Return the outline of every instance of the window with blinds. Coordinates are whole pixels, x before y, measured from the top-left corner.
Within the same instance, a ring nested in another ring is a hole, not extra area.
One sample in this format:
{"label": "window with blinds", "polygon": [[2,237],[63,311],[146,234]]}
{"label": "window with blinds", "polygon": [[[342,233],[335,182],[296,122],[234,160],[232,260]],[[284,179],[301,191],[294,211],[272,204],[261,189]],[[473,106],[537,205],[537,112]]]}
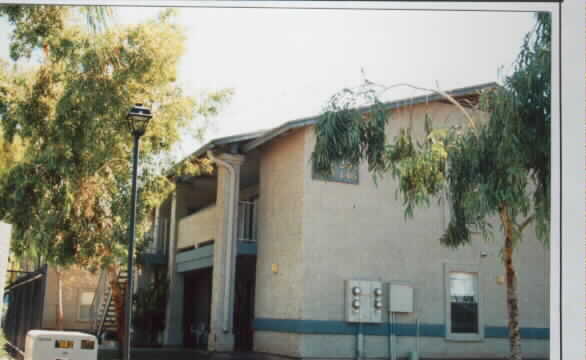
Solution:
{"label": "window with blinds", "polygon": [[478,304],[478,278],[476,273],[456,272],[449,273],[449,289],[451,332],[455,334],[461,333],[468,334],[477,334],[479,329],[479,324],[478,317],[479,313]]}

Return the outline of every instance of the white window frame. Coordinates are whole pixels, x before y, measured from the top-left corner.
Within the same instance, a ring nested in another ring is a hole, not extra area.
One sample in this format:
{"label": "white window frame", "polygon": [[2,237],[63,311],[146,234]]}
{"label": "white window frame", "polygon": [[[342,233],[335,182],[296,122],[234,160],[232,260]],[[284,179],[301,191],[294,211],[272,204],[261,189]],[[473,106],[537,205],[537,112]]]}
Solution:
{"label": "white window frame", "polygon": [[[85,288],[79,288],[77,294],[77,304],[76,302],[77,308],[77,321],[82,322],[90,322],[91,320],[91,312],[90,314],[88,318],[89,319],[82,319],[81,316],[81,306],[82,306],[81,302],[81,298],[83,293],[90,293],[95,294],[95,289]],[[90,313],[91,311],[91,305],[93,304],[89,303],[90,309]]]}
{"label": "white window frame", "polygon": [[[446,340],[457,341],[480,342],[484,340],[484,323],[482,313],[482,298],[480,270],[480,264],[461,264],[445,263],[444,266],[445,312],[445,334]],[[478,333],[472,333],[468,334],[452,332],[450,288],[450,279],[449,275],[453,272],[461,272],[472,273],[476,275],[477,294],[478,300]]]}

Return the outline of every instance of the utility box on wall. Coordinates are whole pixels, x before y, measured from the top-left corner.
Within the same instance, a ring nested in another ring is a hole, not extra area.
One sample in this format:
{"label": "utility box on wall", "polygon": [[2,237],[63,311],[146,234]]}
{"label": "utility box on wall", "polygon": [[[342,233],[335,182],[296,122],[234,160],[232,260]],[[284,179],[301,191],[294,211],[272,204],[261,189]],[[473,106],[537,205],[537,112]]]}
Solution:
{"label": "utility box on wall", "polygon": [[346,321],[356,323],[383,323],[384,306],[383,297],[383,286],[382,282],[378,281],[352,280],[345,280],[345,315]]}
{"label": "utility box on wall", "polygon": [[392,312],[405,313],[409,313],[413,312],[413,302],[414,304],[413,288],[407,284],[390,283],[388,288],[389,296],[389,311]]}

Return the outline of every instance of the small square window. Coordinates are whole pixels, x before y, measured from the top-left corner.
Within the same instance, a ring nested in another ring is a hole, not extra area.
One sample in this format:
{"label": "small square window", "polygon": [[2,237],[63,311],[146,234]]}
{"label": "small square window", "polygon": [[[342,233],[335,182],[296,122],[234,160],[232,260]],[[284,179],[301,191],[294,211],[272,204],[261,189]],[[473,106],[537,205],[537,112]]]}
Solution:
{"label": "small square window", "polygon": [[313,166],[312,171],[312,177],[314,180],[318,180],[334,182],[338,182],[350,184],[359,184],[359,170],[358,166],[354,166],[346,162],[342,162],[333,166],[331,174],[327,175],[319,174]]}

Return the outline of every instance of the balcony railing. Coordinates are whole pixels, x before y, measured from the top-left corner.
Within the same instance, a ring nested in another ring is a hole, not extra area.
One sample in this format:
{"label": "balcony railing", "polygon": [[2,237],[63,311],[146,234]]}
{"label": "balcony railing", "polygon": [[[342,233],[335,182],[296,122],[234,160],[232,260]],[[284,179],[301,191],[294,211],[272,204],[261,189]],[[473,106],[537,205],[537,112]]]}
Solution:
{"label": "balcony railing", "polygon": [[[180,220],[179,225],[178,248],[183,249],[194,247],[199,247],[209,243],[215,239],[218,224],[217,209],[215,205],[211,205],[198,211],[191,215]],[[257,241],[257,212],[256,201],[239,201],[238,205],[237,224],[237,240],[241,241],[252,242]]]}
{"label": "balcony railing", "polygon": [[178,242],[177,246],[179,249],[193,247],[193,246],[198,247],[204,243],[208,243],[215,238],[216,230],[217,226],[216,207],[215,205],[211,205],[200,210],[184,218],[179,221]]}

